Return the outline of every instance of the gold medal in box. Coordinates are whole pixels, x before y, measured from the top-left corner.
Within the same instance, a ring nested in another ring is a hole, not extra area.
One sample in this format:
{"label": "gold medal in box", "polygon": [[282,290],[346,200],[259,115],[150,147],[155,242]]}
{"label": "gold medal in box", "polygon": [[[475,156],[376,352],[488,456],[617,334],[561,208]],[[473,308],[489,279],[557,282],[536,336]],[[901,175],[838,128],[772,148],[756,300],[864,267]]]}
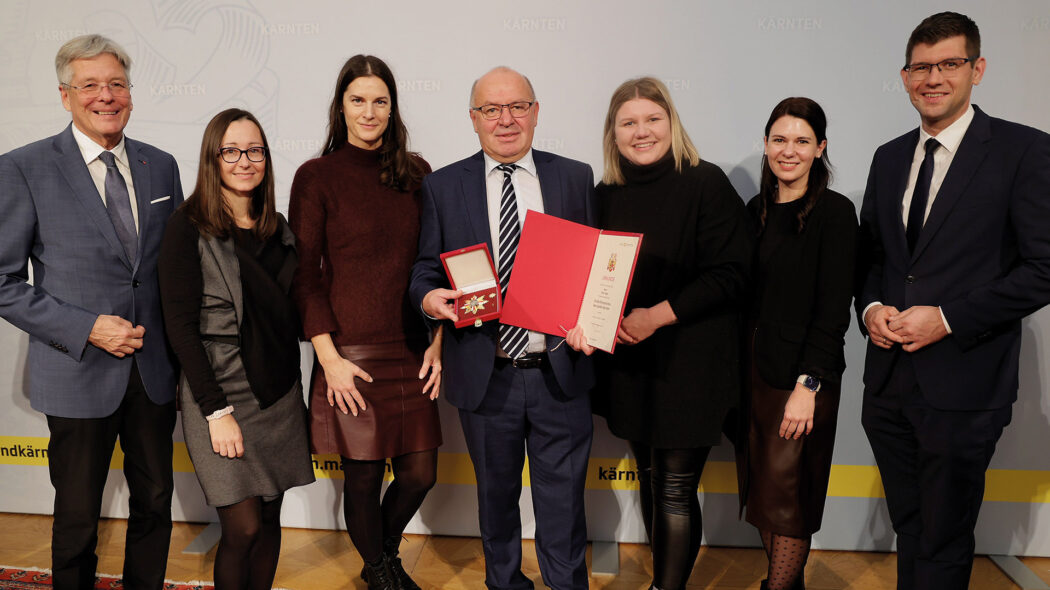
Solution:
{"label": "gold medal in box", "polygon": [[454,324],[458,329],[467,326],[480,327],[484,321],[500,318],[501,311],[501,295],[494,264],[486,243],[476,245],[441,254],[441,259],[453,289],[460,290],[464,293],[455,302],[456,310],[459,320]]}

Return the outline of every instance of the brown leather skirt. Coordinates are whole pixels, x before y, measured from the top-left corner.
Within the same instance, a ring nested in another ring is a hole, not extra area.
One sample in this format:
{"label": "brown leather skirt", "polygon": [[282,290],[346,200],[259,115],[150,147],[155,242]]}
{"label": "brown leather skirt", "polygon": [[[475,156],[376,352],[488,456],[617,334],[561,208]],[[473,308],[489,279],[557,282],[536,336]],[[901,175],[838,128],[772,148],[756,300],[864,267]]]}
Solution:
{"label": "brown leather skirt", "polygon": [[442,442],[437,404],[421,392],[426,380],[417,378],[426,344],[396,342],[390,343],[340,346],[336,347],[343,357],[355,363],[372,376],[372,384],[357,378],[356,385],[368,408],[356,416],[342,413],[337,406],[330,406],[327,399],[327,386],[323,369],[315,362],[310,393],[310,435],[312,452],[323,454],[335,453],[356,460],[376,460],[437,448]]}
{"label": "brown leather skirt", "polygon": [[785,405],[792,391],[773,388],[762,379],[752,367],[747,457],[747,488],[744,494],[747,521],[762,530],[785,536],[804,537],[817,532],[821,526],[833,453],[839,400],[839,384],[825,383],[817,394],[812,432],[797,439],[784,439],[778,435]]}

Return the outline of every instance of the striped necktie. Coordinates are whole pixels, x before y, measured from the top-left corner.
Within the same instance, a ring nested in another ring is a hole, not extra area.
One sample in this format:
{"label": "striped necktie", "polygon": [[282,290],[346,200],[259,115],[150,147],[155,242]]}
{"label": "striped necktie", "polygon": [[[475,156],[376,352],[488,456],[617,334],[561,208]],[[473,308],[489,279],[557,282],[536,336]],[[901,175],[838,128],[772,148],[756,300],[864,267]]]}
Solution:
{"label": "striped necktie", "polygon": [[[499,247],[498,251],[499,265],[498,273],[502,296],[506,299],[507,287],[513,266],[521,232],[516,195],[512,181],[512,175],[517,166],[513,164],[502,164],[496,167],[504,174],[499,217]],[[499,342],[505,353],[511,358],[517,358],[524,353],[528,344],[528,333],[527,329],[500,323],[499,328]]]}

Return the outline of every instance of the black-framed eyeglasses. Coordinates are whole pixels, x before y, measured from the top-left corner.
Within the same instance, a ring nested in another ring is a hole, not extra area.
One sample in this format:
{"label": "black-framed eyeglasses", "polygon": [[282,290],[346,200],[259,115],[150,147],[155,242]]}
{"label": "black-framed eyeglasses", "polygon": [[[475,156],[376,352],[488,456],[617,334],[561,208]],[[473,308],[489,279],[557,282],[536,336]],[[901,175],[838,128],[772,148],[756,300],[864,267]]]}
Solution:
{"label": "black-framed eyeglasses", "polygon": [[908,72],[910,78],[916,80],[921,80],[927,78],[931,73],[935,66],[938,71],[947,76],[951,76],[956,74],[962,69],[965,64],[974,62],[977,58],[949,58],[933,64],[927,63],[915,63],[904,66],[902,70]]}
{"label": "black-framed eyeglasses", "polygon": [[116,97],[126,97],[130,95],[130,91],[133,86],[130,82],[117,81],[106,84],[93,83],[88,83],[81,86],[76,86],[65,83],[61,83],[62,86],[76,90],[86,97],[96,97],[101,94],[103,88],[109,88],[111,94]]}
{"label": "black-framed eyeglasses", "polygon": [[226,147],[220,148],[218,154],[224,161],[231,164],[235,164],[240,161],[242,155],[246,155],[249,161],[257,163],[265,161],[267,154],[267,148],[257,146],[246,149],[241,149],[234,147]]}
{"label": "black-framed eyeglasses", "polygon": [[500,118],[504,109],[508,109],[512,117],[517,118],[526,117],[535,101],[518,101],[513,103],[503,104],[485,104],[478,107],[474,107],[470,110],[477,111],[485,120],[494,120]]}

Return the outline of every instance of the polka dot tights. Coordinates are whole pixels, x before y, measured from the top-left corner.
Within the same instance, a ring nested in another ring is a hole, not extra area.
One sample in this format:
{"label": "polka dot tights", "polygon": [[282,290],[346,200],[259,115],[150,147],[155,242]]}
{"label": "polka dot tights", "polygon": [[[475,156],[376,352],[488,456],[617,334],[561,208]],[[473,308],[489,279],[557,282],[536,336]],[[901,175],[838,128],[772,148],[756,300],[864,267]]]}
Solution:
{"label": "polka dot tights", "polygon": [[767,586],[769,590],[804,590],[804,570],[810,549],[811,537],[800,538],[774,534],[768,531],[760,531],[763,545],[769,561]]}

